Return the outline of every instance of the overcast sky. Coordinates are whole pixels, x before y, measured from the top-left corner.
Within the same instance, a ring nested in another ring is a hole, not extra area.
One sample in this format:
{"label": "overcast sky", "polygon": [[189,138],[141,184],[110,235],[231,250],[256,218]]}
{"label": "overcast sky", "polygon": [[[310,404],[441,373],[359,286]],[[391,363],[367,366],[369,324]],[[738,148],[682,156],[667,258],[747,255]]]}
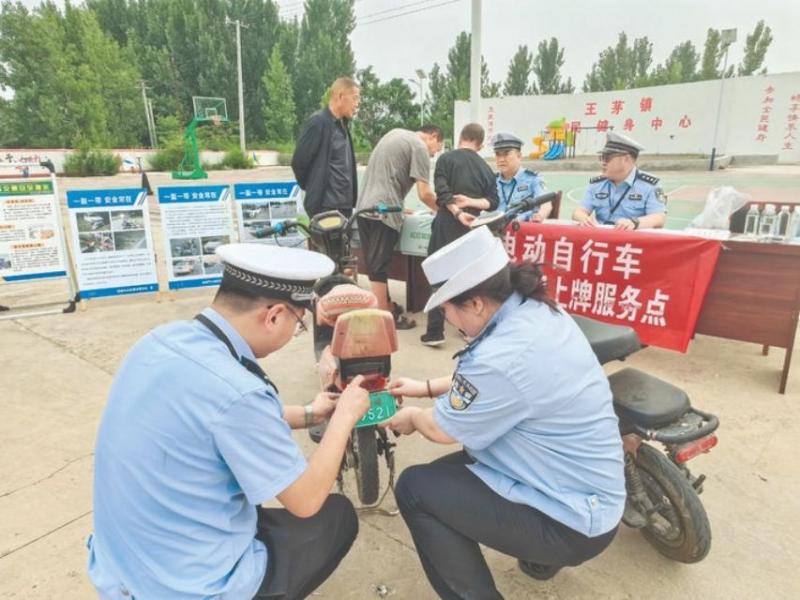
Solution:
{"label": "overcast sky", "polygon": [[[492,80],[505,80],[509,62],[518,46],[524,44],[533,50],[541,39],[556,37],[565,49],[564,76],[571,76],[578,89],[601,50],[616,42],[618,32],[626,31],[630,38],[647,36],[654,45],[654,62],[662,62],[676,44],[691,39],[701,53],[707,28],[738,28],[740,40],[731,48],[730,61],[735,64],[740,60],[745,37],[761,18],[772,28],[774,40],[767,54],[766,65],[770,73],[800,71],[800,3],[796,0],[680,0],[658,1],[626,0],[483,0],[483,54],[489,66]],[[444,67],[448,51],[459,32],[470,29],[471,0],[355,0],[357,25],[351,39],[358,67],[362,68],[372,64],[381,79],[396,77],[413,78],[416,69],[430,70],[435,61]],[[282,16],[289,17],[302,14],[302,0],[278,0]],[[40,0],[22,0],[28,6],[37,6]]]}

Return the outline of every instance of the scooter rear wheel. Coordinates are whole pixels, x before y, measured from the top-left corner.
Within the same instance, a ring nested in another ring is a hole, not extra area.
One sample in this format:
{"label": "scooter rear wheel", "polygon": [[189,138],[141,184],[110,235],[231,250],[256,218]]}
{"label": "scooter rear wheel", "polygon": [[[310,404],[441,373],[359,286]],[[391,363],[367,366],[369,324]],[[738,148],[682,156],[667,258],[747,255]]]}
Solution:
{"label": "scooter rear wheel", "polygon": [[686,563],[696,563],[706,557],[711,547],[711,530],[707,514],[697,493],[683,473],[663,454],[656,449],[646,444],[642,444],[637,451],[636,463],[641,480],[652,503],[658,510],[648,518],[649,524],[641,529],[642,535],[659,553],[675,561]]}
{"label": "scooter rear wheel", "polygon": [[354,467],[358,494],[360,502],[364,505],[370,505],[377,502],[379,493],[379,477],[376,426],[369,426],[356,429],[353,434]]}

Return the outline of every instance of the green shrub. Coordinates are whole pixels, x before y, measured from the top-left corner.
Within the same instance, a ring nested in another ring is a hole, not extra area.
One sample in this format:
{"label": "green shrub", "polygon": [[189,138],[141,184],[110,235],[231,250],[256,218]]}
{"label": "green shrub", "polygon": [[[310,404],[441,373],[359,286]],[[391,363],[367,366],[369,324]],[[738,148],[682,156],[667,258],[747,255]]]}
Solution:
{"label": "green shrub", "polygon": [[254,163],[252,157],[244,153],[238,148],[233,148],[226,152],[220,166],[226,169],[250,169],[254,167]]}
{"label": "green shrub", "polygon": [[67,155],[64,165],[64,170],[66,175],[72,177],[77,177],[107,175],[113,175],[118,173],[121,164],[121,160],[119,156],[106,151],[95,149],[82,148]]}
{"label": "green shrub", "polygon": [[149,157],[148,161],[151,169],[155,171],[163,171],[167,172],[177,170],[184,156],[184,144],[181,138],[172,138],[161,148],[154,154]]}

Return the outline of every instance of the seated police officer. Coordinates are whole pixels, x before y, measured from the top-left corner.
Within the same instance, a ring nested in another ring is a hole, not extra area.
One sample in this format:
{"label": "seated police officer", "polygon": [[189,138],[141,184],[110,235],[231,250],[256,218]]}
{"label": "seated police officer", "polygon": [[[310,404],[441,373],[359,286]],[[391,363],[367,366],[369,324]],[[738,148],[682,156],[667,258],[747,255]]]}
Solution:
{"label": "seated police officer", "polygon": [[594,226],[598,224],[607,224],[619,229],[658,228],[663,227],[666,219],[666,210],[661,189],[658,185],[659,179],[637,168],[636,161],[643,147],[630,138],[613,132],[608,132],[605,147],[599,152],[603,175],[589,179],[590,185],[580,205],[573,213],[572,218],[582,226]]}
{"label": "seated police officer", "polygon": [[577,565],[599,554],[612,541],[622,515],[626,496],[622,446],[608,381],[588,343],[575,322],[548,297],[540,270],[531,264],[510,265],[502,243],[481,226],[427,258],[422,266],[435,291],[424,310],[442,305],[446,319],[473,339],[459,354],[455,374],[424,382],[402,377],[391,385],[397,396],[436,397],[434,408],[404,407],[384,425],[401,434],[419,433],[435,443],[463,445],[463,450],[431,462],[406,468],[394,488],[398,506],[409,528],[428,580],[441,598],[501,598],[479,547],[480,543],[519,559],[522,570],[536,579],[550,579],[561,567]]}
{"label": "seated police officer", "polygon": [[[213,303],[190,321],[179,321],[156,328],[135,344],[117,373],[99,429],[95,454],[94,501],[94,534],[89,540],[89,574],[101,598],[188,599],[302,598],[308,595],[332,573],[352,544],[359,528],[354,510],[347,498],[331,493],[352,427],[370,405],[359,377],[337,399],[322,393],[306,406],[282,406],[277,389],[255,361],[278,350],[304,329],[303,320],[316,280],[333,272],[333,262],[323,255],[305,250],[253,244],[228,244],[215,250],[225,265],[222,282]],[[307,462],[290,432],[331,416],[321,444]],[[284,508],[261,508],[274,497]]]}
{"label": "seated police officer", "polygon": [[[524,141],[510,133],[497,133],[492,138],[491,142],[495,155],[497,170],[497,186],[500,203],[498,207],[499,211],[504,212],[525,199],[538,196],[545,193],[544,182],[538,173],[522,167],[522,162],[521,148]],[[547,218],[552,210],[552,203],[548,202],[531,210],[520,214],[517,220],[528,221],[541,221]]]}

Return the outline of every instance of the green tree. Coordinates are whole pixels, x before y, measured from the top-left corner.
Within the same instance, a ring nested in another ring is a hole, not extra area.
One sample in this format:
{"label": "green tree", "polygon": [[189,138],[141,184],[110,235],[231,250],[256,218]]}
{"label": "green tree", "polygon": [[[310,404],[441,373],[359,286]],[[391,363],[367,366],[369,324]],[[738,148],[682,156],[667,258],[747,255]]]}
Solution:
{"label": "green tree", "polygon": [[[738,75],[743,76],[752,75],[763,65],[767,51],[773,39],[770,27],[766,26],[763,20],[759,20],[752,33],[747,36],[745,42],[744,57],[738,68]],[[766,67],[760,71],[763,74],[767,72]]]}
{"label": "green tree", "polygon": [[275,45],[270,58],[267,70],[263,78],[263,83],[265,91],[265,103],[263,109],[267,140],[279,144],[289,143],[293,137],[296,118],[291,77],[283,64],[279,46]]}
{"label": "green tree", "polygon": [[601,52],[597,63],[594,63],[590,72],[586,77],[583,86],[583,92],[627,89],[649,85],[649,73],[652,62],[652,43],[645,37],[636,39],[629,46],[627,35],[621,31],[616,46],[610,46]]}
{"label": "green tree", "polygon": [[702,80],[717,79],[731,76],[734,71],[734,66],[729,66],[724,74],[720,66],[723,59],[725,49],[721,42],[721,31],[709,27],[707,33],[701,63],[700,70],[697,79]]}
{"label": "green tree", "polygon": [[549,41],[543,40],[538,44],[537,53],[532,65],[532,71],[534,78],[532,90],[536,94],[553,94],[574,93],[574,87],[570,78],[565,82],[561,82],[561,69],[564,63],[564,49],[559,47],[558,40],[553,36]]}
{"label": "green tree", "polygon": [[658,65],[653,71],[650,77],[650,85],[661,85],[681,83],[695,81],[698,76],[697,72],[699,60],[699,55],[694,45],[691,41],[685,41],[674,48],[663,65]]}
{"label": "green tree", "polygon": [[350,45],[349,36],[355,26],[355,19],[353,9],[353,0],[306,0],[304,13],[299,32],[296,68],[294,73],[295,91],[295,101],[298,123],[302,121],[319,108],[320,100],[335,79],[344,76],[353,76],[355,69],[354,56]]}
{"label": "green tree", "polygon": [[520,45],[511,60],[503,90],[504,95],[508,96],[529,94],[532,90],[530,79],[533,67],[533,58],[532,54],[526,45]]}
{"label": "green tree", "polygon": [[374,147],[383,135],[392,129],[397,128],[415,129],[419,124],[418,108],[414,101],[414,96],[407,83],[398,77],[382,83],[374,73],[371,66],[357,72],[357,78],[361,86],[361,101],[357,117],[353,124],[354,134],[365,146]]}

